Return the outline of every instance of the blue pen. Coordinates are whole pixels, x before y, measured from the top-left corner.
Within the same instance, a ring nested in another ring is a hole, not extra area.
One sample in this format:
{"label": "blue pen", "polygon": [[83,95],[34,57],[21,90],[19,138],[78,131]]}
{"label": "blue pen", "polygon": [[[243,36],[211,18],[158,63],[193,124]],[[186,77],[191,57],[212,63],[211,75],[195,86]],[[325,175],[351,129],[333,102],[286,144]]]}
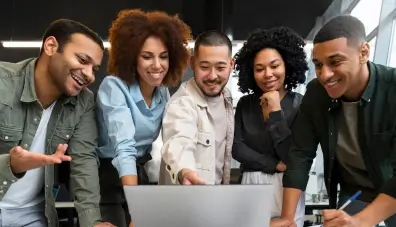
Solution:
{"label": "blue pen", "polygon": [[349,205],[349,204],[355,200],[356,200],[356,199],[361,193],[361,191],[359,191],[357,192],[344,203],[339,209],[340,210],[346,209],[344,208]]}
{"label": "blue pen", "polygon": [[[339,209],[339,210],[343,210],[344,209],[352,202],[357,199],[357,198],[361,193],[361,191],[359,191],[357,192],[346,201]],[[313,227],[323,227],[323,225],[313,225],[315,226],[310,226]]]}

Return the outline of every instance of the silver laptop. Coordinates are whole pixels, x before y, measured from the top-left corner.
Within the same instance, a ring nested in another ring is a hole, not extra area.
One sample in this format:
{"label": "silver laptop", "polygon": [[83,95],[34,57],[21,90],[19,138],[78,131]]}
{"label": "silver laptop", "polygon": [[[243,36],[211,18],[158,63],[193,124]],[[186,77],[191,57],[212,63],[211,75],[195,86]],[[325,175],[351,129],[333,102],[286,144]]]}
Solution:
{"label": "silver laptop", "polygon": [[260,227],[269,226],[270,220],[273,189],[272,185],[212,185],[190,186],[172,185],[153,185],[149,186],[124,186],[124,190],[134,227]]}

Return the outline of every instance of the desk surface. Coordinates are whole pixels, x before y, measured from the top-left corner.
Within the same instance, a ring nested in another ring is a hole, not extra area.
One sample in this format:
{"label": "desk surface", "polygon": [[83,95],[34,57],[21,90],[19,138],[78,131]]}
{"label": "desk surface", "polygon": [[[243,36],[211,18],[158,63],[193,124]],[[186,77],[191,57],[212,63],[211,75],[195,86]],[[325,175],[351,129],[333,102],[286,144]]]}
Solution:
{"label": "desk surface", "polygon": [[324,202],[314,202],[316,203],[309,201],[310,202],[306,201],[305,204],[307,206],[329,206],[329,202],[328,201]]}
{"label": "desk surface", "polygon": [[74,208],[74,202],[55,202],[55,207],[58,208]]}
{"label": "desk surface", "polygon": [[[56,209],[57,208],[74,208],[74,202],[55,202]],[[329,206],[329,202],[317,202],[315,203],[311,202],[307,202],[304,204],[308,207],[313,206],[317,207],[318,206],[322,206],[324,207]]]}

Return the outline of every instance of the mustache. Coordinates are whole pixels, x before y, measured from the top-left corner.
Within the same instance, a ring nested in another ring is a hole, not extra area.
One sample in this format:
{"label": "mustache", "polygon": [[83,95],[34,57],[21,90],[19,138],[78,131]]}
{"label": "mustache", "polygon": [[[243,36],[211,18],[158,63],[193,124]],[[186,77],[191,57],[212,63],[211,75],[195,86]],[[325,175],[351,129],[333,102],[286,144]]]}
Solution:
{"label": "mustache", "polygon": [[205,83],[219,84],[222,82],[218,79],[214,79],[216,80],[208,80],[202,81]]}

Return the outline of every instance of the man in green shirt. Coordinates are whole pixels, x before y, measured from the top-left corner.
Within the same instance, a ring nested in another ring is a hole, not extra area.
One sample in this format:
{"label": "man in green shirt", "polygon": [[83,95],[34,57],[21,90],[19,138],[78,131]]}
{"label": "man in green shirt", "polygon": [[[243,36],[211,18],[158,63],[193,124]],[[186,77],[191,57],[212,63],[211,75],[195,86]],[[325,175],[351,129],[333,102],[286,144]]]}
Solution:
{"label": "man in green shirt", "polygon": [[[280,226],[295,226],[293,219],[299,197],[306,188],[309,176],[308,174],[319,143],[322,147],[324,162],[325,183],[330,199],[331,208],[341,207],[357,190],[363,193],[343,210],[324,210],[324,227],[340,226],[357,227],[371,227],[384,220],[387,227],[396,226],[396,204],[396,139],[395,135],[396,119],[396,70],[388,67],[369,62],[370,48],[367,42],[364,25],[357,18],[350,16],[340,16],[330,20],[318,33],[315,37],[312,55],[316,70],[317,78],[309,83],[294,124],[292,132],[293,136],[289,162],[283,180],[284,191],[283,200],[283,208],[281,220],[271,221],[271,227]],[[339,184],[340,190],[337,203],[337,188]]]}
{"label": "man in green shirt", "polygon": [[109,223],[102,223],[99,207],[100,200],[98,174],[98,161],[95,150],[97,135],[96,124],[94,114],[94,96],[86,87],[95,81],[95,74],[98,70],[102,60],[104,47],[102,41],[98,35],[85,26],[72,20],[63,19],[53,22],[44,34],[40,57],[33,59],[28,59],[18,63],[0,62],[0,214],[0,226],[26,226],[30,227],[41,226],[58,226],[54,195],[52,189],[58,178],[57,174],[59,165],[52,165],[64,161],[70,161],[70,186],[81,226],[85,227],[98,226],[114,226]]}

